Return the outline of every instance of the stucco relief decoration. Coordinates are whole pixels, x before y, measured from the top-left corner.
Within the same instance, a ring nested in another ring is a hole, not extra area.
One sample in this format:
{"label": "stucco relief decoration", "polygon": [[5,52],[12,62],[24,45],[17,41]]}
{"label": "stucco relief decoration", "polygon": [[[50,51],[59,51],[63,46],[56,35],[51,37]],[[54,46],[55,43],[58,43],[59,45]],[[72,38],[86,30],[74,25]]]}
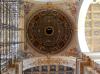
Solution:
{"label": "stucco relief decoration", "polygon": [[[67,66],[75,68],[76,64],[75,65],[76,61],[75,58],[71,57],[62,57],[58,56],[60,57],[48,57],[50,58],[44,57],[37,58],[31,59],[33,58],[25,60],[23,62],[23,67],[24,71],[25,69],[37,66],[44,65],[53,65],[51,64],[56,65],[61,65],[61,64],[66,66],[67,64]],[[27,64],[27,62],[28,62],[28,63]]]}
{"label": "stucco relief decoration", "polygon": [[80,52],[80,51],[77,50],[77,48],[72,48],[74,49],[68,49],[66,55],[69,56],[78,56]]}
{"label": "stucco relief decoration", "polygon": [[25,14],[28,14],[31,10],[33,6],[34,8],[34,3],[29,2],[25,2],[24,5],[24,10]]}
{"label": "stucco relief decoration", "polygon": [[79,2],[75,0],[75,2],[74,0],[71,4],[71,9],[70,9],[73,16],[76,17],[77,13],[76,15],[78,7],[79,5],[78,6]]}

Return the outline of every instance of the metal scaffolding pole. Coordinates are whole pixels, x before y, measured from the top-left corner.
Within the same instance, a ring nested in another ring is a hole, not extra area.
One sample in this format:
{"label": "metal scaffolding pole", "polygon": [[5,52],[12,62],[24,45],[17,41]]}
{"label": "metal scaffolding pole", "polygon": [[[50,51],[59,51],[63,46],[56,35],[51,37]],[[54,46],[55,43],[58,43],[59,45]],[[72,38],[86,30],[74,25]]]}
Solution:
{"label": "metal scaffolding pole", "polygon": [[[0,51],[0,74],[1,72],[1,49]],[[0,13],[1,13],[1,0],[0,1]],[[1,26],[0,28],[0,36],[1,34]],[[0,37],[0,43],[1,41],[1,35]],[[0,20],[0,26],[1,24],[1,19]],[[1,48],[1,43],[0,45],[0,50]],[[0,14],[0,18],[1,18],[1,14]]]}

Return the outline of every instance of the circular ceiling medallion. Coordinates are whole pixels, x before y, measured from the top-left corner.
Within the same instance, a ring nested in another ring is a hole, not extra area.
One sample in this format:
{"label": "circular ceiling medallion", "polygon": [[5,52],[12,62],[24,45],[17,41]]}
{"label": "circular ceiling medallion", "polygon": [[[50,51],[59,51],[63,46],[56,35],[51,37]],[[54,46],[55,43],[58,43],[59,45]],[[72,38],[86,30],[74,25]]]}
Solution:
{"label": "circular ceiling medallion", "polygon": [[49,9],[51,10],[41,10],[37,12],[36,13],[34,16],[32,16],[28,24],[27,29],[27,38],[29,42],[29,43],[36,51],[41,53],[44,54],[55,54],[60,52],[64,50],[64,48],[66,48],[71,41],[73,33],[73,23],[70,18],[61,11],[59,10],[53,10]]}

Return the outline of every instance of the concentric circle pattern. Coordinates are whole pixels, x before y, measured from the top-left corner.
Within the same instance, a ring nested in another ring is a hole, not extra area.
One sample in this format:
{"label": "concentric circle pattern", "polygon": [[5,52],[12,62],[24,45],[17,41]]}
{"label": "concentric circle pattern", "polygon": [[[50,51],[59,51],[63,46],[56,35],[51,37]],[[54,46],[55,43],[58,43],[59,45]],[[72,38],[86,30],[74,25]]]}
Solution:
{"label": "concentric circle pattern", "polygon": [[49,9],[51,10],[42,10],[38,11],[35,15],[32,16],[28,24],[27,31],[27,38],[29,42],[29,43],[33,48],[34,49],[38,52],[44,54],[54,54],[58,53],[62,51],[67,47],[70,42],[72,38],[73,30],[72,24],[73,26],[73,24],[69,17],[62,12],[63,11],[57,10],[53,10]]}

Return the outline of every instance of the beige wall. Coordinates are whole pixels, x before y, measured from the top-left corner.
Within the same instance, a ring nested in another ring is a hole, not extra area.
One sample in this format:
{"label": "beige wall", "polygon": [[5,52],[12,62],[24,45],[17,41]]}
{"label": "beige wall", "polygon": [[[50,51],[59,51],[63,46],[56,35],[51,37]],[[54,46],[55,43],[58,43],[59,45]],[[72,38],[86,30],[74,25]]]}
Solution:
{"label": "beige wall", "polygon": [[94,52],[95,51],[100,51],[100,4],[91,4],[88,11],[86,19],[86,25],[85,25],[86,27],[85,31],[86,29],[86,38],[88,45],[89,49],[92,49],[90,50]]}

